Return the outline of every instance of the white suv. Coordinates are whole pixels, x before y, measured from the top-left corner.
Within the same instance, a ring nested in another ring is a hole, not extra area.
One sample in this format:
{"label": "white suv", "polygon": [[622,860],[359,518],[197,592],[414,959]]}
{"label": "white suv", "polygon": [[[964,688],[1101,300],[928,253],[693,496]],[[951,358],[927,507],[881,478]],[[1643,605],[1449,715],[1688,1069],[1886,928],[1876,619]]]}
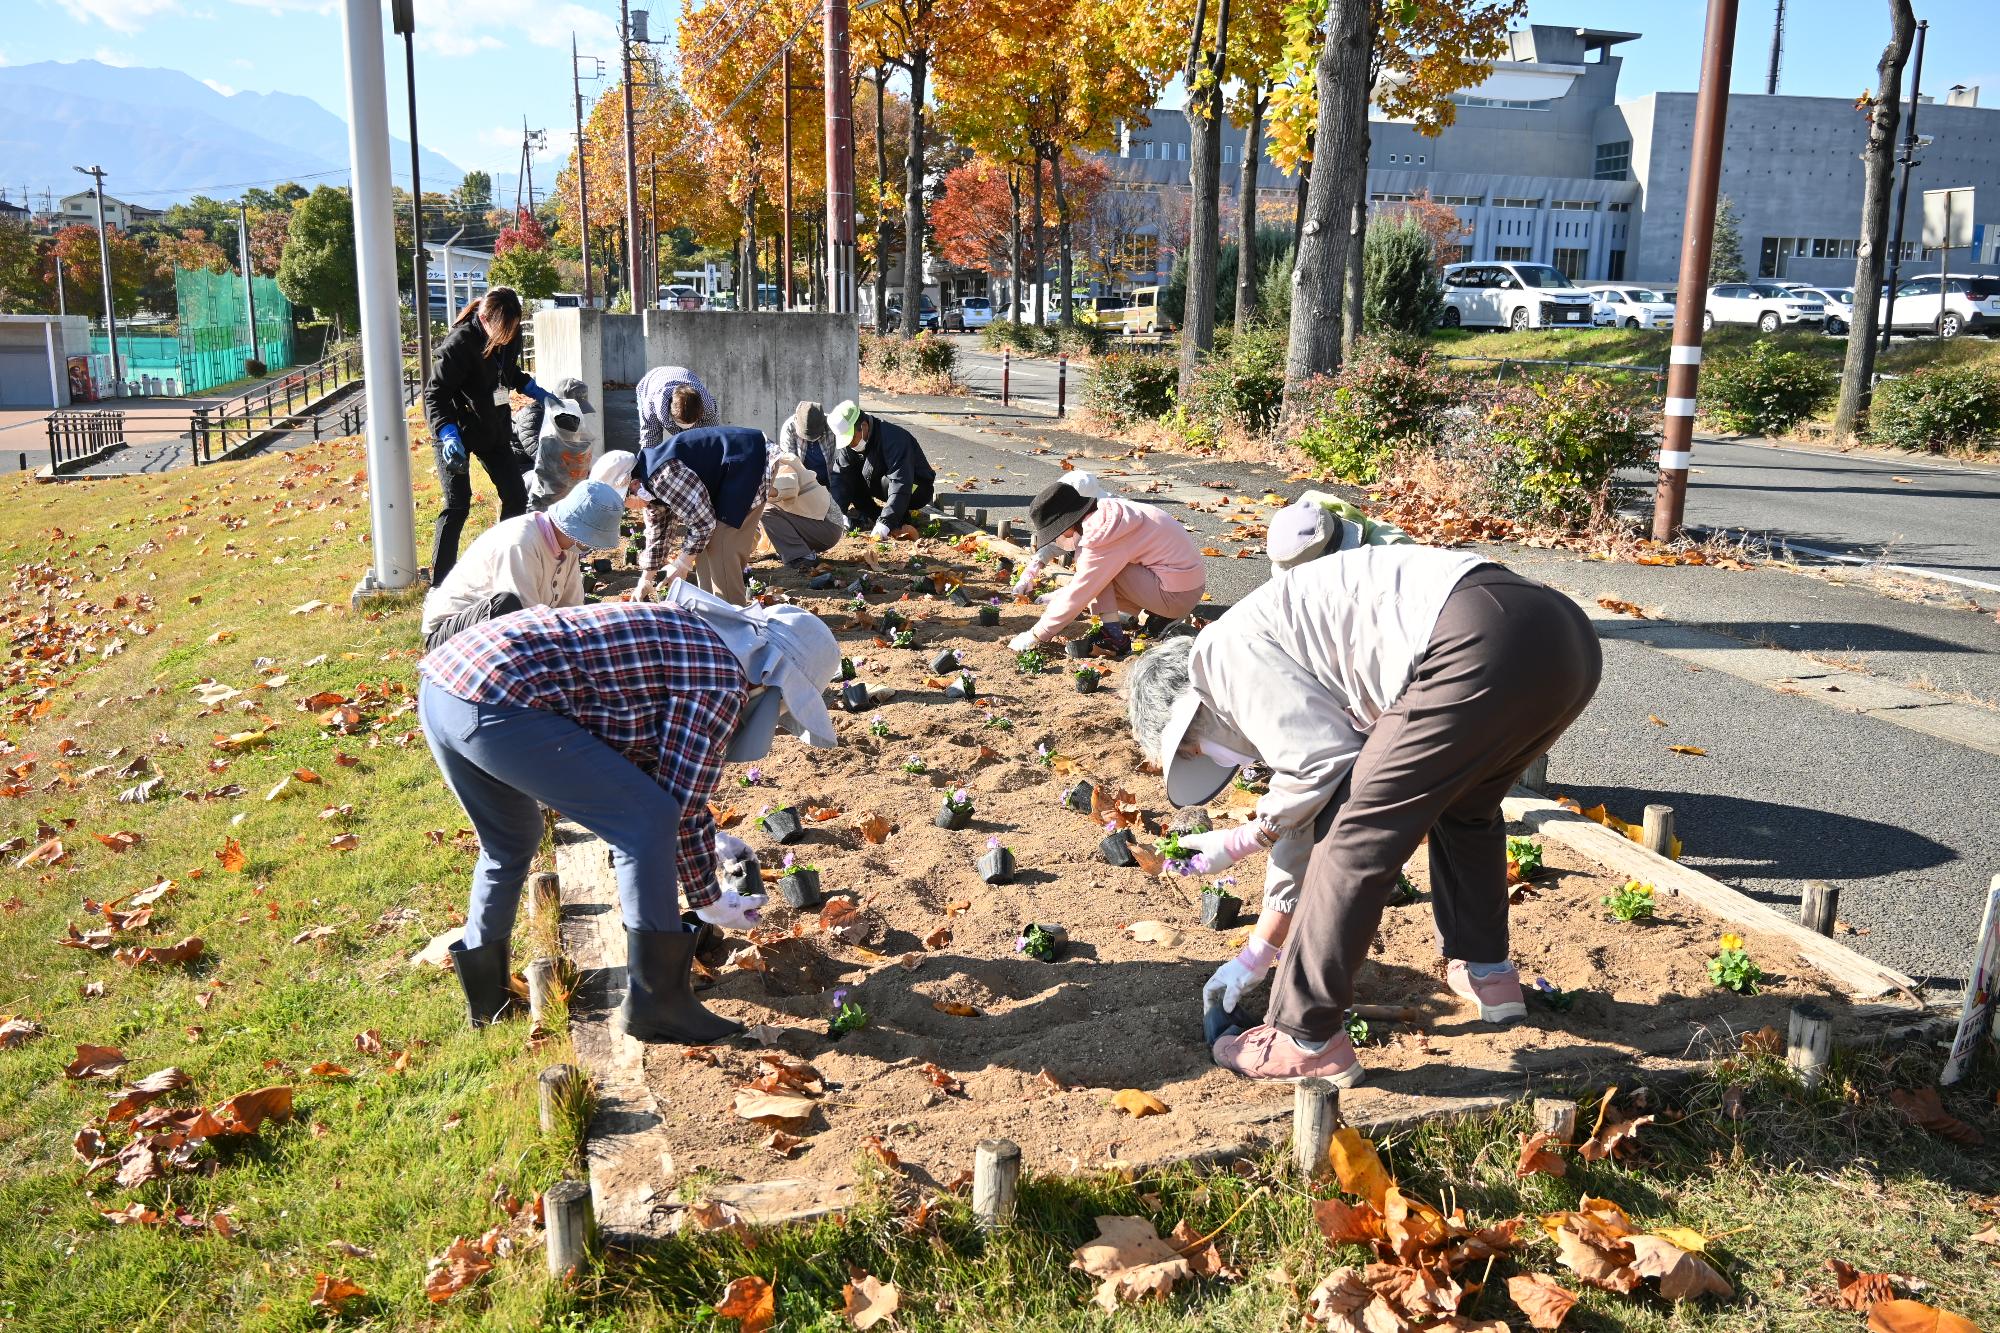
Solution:
{"label": "white suv", "polygon": [[1520,262],[1471,262],[1446,265],[1442,277],[1446,308],[1441,319],[1445,327],[1497,326],[1519,332],[1532,328],[1563,327],[1589,329],[1593,324],[1592,297],[1552,266]]}
{"label": "white suv", "polygon": [[[1949,339],[1969,330],[2000,337],[2000,280],[1992,277],[1950,275],[1944,299],[1940,300],[1940,275],[1928,274],[1899,283],[1893,313],[1893,331],[1905,333],[1932,333]],[[1886,297],[1878,306],[1878,319],[1887,309]]]}
{"label": "white suv", "polygon": [[1596,322],[1603,326],[1633,329],[1671,329],[1674,322],[1674,306],[1658,291],[1641,287],[1604,285],[1587,289],[1595,303]]}
{"label": "white suv", "polygon": [[1821,326],[1826,314],[1822,302],[1776,282],[1720,283],[1709,289],[1703,325],[1706,330],[1718,324],[1751,324],[1768,334],[1785,327],[1797,325]]}

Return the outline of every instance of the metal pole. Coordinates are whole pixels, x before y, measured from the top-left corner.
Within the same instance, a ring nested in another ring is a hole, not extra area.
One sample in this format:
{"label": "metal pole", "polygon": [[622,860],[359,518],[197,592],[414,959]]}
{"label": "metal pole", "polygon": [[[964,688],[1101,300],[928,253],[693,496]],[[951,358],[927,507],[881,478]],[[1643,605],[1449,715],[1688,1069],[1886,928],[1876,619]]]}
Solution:
{"label": "metal pole", "polygon": [[257,335],[256,311],[247,219],[247,208],[239,202],[239,248],[246,305],[246,313],[249,336],[249,359],[260,360]]}
{"label": "metal pole", "polygon": [[66,288],[63,262],[59,256],[55,260],[56,281],[58,297],[59,316],[66,317]]}
{"label": "metal pole", "polygon": [[1783,47],[1786,0],[1777,0],[1767,76],[1766,95],[1776,95],[1778,90]]}
{"label": "metal pole", "polygon": [[620,0],[620,52],[624,123],[624,145],[626,212],[626,264],[631,313],[637,314],[644,309],[638,253],[639,239],[634,116],[632,89],[631,31],[629,0]]}
{"label": "metal pole", "polygon": [[[1918,22],[1915,41],[1914,62],[1902,149],[1899,157],[1901,168],[1892,239],[1889,249],[1888,279],[1880,338],[1880,349],[1886,353],[1890,346],[1896,288],[1899,283],[1899,270],[1912,167],[1916,165],[1917,138],[1916,125],[1924,47],[1928,23],[1924,20]],[[1864,294],[1856,292],[1857,300]]]}
{"label": "metal pole", "polygon": [[111,370],[111,381],[115,391],[122,396],[122,372],[117,343],[112,277],[104,213],[103,180],[105,173],[101,167],[94,165],[88,168],[80,167],[74,168],[81,173],[92,176],[94,183],[96,217],[100,254],[100,270]]}
{"label": "metal pole", "polygon": [[413,268],[412,307],[418,342],[418,363],[422,374],[428,376],[430,361],[430,334],[428,292],[428,255],[424,239],[413,37],[414,29],[413,4],[408,0],[398,0],[393,9],[394,29],[404,37],[406,64],[406,81],[412,186]]}
{"label": "metal pole", "polygon": [[648,211],[645,230],[647,239],[646,258],[648,308],[652,308],[658,302],[659,276],[657,193],[657,160],[648,162],[649,179]]}
{"label": "metal pole", "polygon": [[1066,415],[1066,392],[1068,359],[1066,354],[1060,354],[1058,360],[1058,376],[1056,417],[1061,418]]}
{"label": "metal pole", "polygon": [[384,53],[379,0],[344,0],[343,13],[351,171],[365,392],[373,567],[362,588],[400,589],[414,582],[416,567],[409,439],[400,396],[401,348],[398,309]]}
{"label": "metal pole", "polygon": [[828,309],[837,313],[853,313],[856,308],[855,267],[856,263],[852,108],[849,89],[848,0],[824,0],[823,32],[824,110],[826,133]]}
{"label": "metal pole", "polygon": [[793,246],[792,241],[793,213],[792,126],[792,61],[790,44],[783,49],[782,62],[783,133],[782,138],[783,173],[781,291],[785,309],[790,310],[794,303],[792,266]]}
{"label": "metal pole", "polygon": [[587,308],[594,305],[594,298],[590,254],[590,233],[586,163],[587,154],[583,130],[582,102],[577,64],[578,58],[574,31],[572,37],[572,76],[575,125],[575,147],[579,209],[581,262],[584,278],[583,305]]}
{"label": "metal pole", "polygon": [[1702,323],[1710,266],[1724,142],[1737,8],[1737,0],[1709,0],[1685,209],[1676,315],[1670,356],[1664,426],[1652,534],[1657,541],[1672,540],[1681,530],[1691,451],[1702,345]]}

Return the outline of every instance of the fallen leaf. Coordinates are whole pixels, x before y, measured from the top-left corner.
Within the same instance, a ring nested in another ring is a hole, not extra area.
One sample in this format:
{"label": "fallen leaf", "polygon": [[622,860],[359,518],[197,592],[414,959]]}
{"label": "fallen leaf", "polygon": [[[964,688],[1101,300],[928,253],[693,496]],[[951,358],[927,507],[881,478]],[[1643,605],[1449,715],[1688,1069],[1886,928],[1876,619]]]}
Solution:
{"label": "fallen leaf", "polygon": [[895,1284],[884,1282],[862,1271],[842,1289],[845,1302],[844,1313],[854,1328],[864,1330],[893,1317],[900,1303],[900,1292]]}
{"label": "fallen leaf", "polygon": [[221,1122],[224,1134],[255,1134],[264,1122],[283,1123],[291,1119],[293,1111],[293,1089],[288,1085],[275,1085],[236,1095],[215,1108],[214,1117]]}
{"label": "fallen leaf", "polygon": [[962,1083],[935,1063],[927,1062],[919,1067],[919,1072],[932,1086],[949,1094],[963,1093]]}
{"label": "fallen leaf", "polygon": [[1140,842],[1130,844],[1129,851],[1138,867],[1146,874],[1158,875],[1165,867],[1165,857],[1154,849]]}
{"label": "fallen leaf", "polygon": [[383,1048],[382,1036],[379,1030],[371,1028],[355,1035],[353,1042],[357,1051],[363,1054],[379,1054]]}
{"label": "fallen leaf", "polygon": [[98,842],[116,853],[122,853],[139,844],[142,840],[139,833],[131,831],[121,831],[108,835],[97,832],[92,835]]}
{"label": "fallen leaf", "polygon": [[1667,747],[1670,752],[1699,757],[1704,757],[1708,753],[1706,749],[1698,746],[1682,744],[1674,744]]}
{"label": "fallen leaf", "polygon": [[797,1130],[813,1115],[816,1104],[812,1097],[788,1093],[763,1092],[750,1088],[739,1088],[735,1095],[733,1108],[736,1116],[774,1129]]}
{"label": "fallen leaf", "polygon": [[352,832],[348,832],[331,839],[327,845],[329,849],[337,851],[349,851],[357,849],[359,845],[358,835]]}
{"label": "fallen leaf", "polygon": [[1128,925],[1124,930],[1137,942],[1154,943],[1166,948],[1171,948],[1179,942],[1182,933],[1177,929],[1157,920],[1142,920]]}
{"label": "fallen leaf", "polygon": [[1336,1198],[1313,1201],[1314,1216],[1328,1244],[1372,1244],[1385,1240],[1381,1216],[1371,1205],[1363,1204],[1358,1208]]}
{"label": "fallen leaf", "polygon": [[1170,1110],[1169,1106],[1154,1095],[1141,1090],[1128,1088],[1120,1091],[1113,1096],[1112,1104],[1126,1112],[1136,1119],[1151,1115],[1165,1114]]}
{"label": "fallen leaf", "polygon": [[344,1080],[352,1077],[351,1071],[344,1067],[328,1061],[320,1061],[311,1066],[308,1071],[312,1076],[332,1080]]}
{"label": "fallen leaf", "polygon": [[1635,1254],[1630,1268],[1641,1276],[1659,1279],[1660,1295],[1665,1299],[1678,1302],[1710,1295],[1727,1298],[1734,1294],[1733,1288],[1709,1263],[1656,1235],[1636,1235],[1625,1239]]}
{"label": "fallen leaf", "polygon": [[1341,1189],[1364,1199],[1379,1212],[1383,1209],[1392,1182],[1370,1142],[1352,1127],[1342,1127],[1336,1131],[1329,1146],[1329,1156]]}
{"label": "fallen leaf", "polygon": [[736,825],[742,820],[744,812],[740,809],[733,807],[719,810],[713,802],[707,804],[708,810],[718,828],[726,830]]}
{"label": "fallen leaf", "polygon": [[1979,1333],[1977,1326],[1964,1318],[1917,1301],[1904,1299],[1878,1301],[1870,1310],[1866,1327],[1872,1333]]}
{"label": "fallen leaf", "polygon": [[303,615],[312,613],[325,608],[330,604],[323,601],[314,599],[291,609],[290,614],[295,615]]}
{"label": "fallen leaf", "polygon": [[1560,1262],[1587,1284],[1620,1293],[1629,1293],[1639,1285],[1641,1278],[1629,1267],[1634,1252],[1624,1242],[1591,1225],[1587,1217],[1580,1219],[1571,1214],[1570,1220],[1556,1229],[1554,1234]]}
{"label": "fallen leaf", "polygon": [[872,844],[879,845],[886,842],[892,827],[890,820],[879,814],[870,814],[857,821],[856,827],[866,841]]}
{"label": "fallen leaf", "polygon": [[955,1001],[933,1001],[932,1008],[938,1012],[960,1017],[971,1017],[980,1016],[982,1012],[979,1008],[967,1003]]}
{"label": "fallen leaf", "polygon": [[490,1271],[493,1266],[492,1260],[473,1242],[457,1236],[442,1254],[431,1260],[424,1287],[428,1299],[433,1303],[443,1303]]}
{"label": "fallen leaf", "polygon": [[1659,727],[1664,727],[1668,725],[1665,720],[1656,715],[1649,714],[1647,720],[1652,724]]}
{"label": "fallen leaf", "polygon": [[122,1089],[117,1100],[106,1112],[106,1119],[114,1122],[131,1118],[147,1105],[159,1098],[186,1086],[192,1080],[178,1068],[169,1067],[156,1072]]}
{"label": "fallen leaf", "polygon": [[1949,1141],[1966,1146],[1980,1146],[1985,1140],[1977,1128],[1952,1115],[1943,1107],[1939,1090],[1935,1085],[1926,1085],[1913,1091],[1892,1088],[1889,1095],[1892,1102],[1910,1123]]}
{"label": "fallen leaf", "polygon": [[216,858],[226,872],[241,873],[247,865],[247,858],[236,839],[227,838],[221,850],[215,853]]}
{"label": "fallen leaf", "polygon": [[1115,1312],[1121,1304],[1134,1301],[1165,1298],[1179,1282],[1194,1275],[1188,1260],[1158,1234],[1153,1223],[1144,1218],[1131,1216],[1099,1216],[1095,1219],[1099,1234],[1096,1239],[1077,1248],[1073,1265],[1100,1282],[1092,1302],[1107,1312]]}
{"label": "fallen leaf", "polygon": [[317,1276],[309,1304],[314,1309],[326,1310],[338,1314],[343,1312],[348,1304],[367,1295],[366,1289],[344,1277],[337,1277],[321,1272]]}
{"label": "fallen leaf", "polygon": [[128,1059],[117,1047],[77,1044],[75,1057],[64,1069],[65,1077],[74,1080],[108,1078],[128,1063]]}
{"label": "fallen leaf", "polygon": [[765,1333],[775,1321],[775,1293],[770,1283],[762,1277],[748,1276],[732,1281],[714,1308],[718,1316],[740,1321],[740,1333]]}
{"label": "fallen leaf", "polygon": [[1537,1173],[1559,1178],[1566,1175],[1567,1165],[1563,1158],[1546,1148],[1553,1136],[1546,1132],[1520,1135],[1521,1149],[1516,1171],[1517,1178],[1524,1179]]}
{"label": "fallen leaf", "polygon": [[336,933],[336,928],[331,925],[318,925],[297,933],[289,942],[293,945],[297,945],[331,937]]}
{"label": "fallen leaf", "polygon": [[773,1130],[771,1134],[762,1142],[762,1146],[783,1156],[788,1157],[803,1145],[804,1140],[800,1137],[781,1130]]}
{"label": "fallen leaf", "polygon": [[1589,1140],[1579,1146],[1578,1153],[1586,1161],[1595,1162],[1611,1158],[1636,1147],[1636,1137],[1640,1129],[1653,1122],[1654,1116],[1646,1115],[1600,1127]]}
{"label": "fallen leaf", "polygon": [[320,783],[322,780],[319,774],[309,768],[301,768],[294,771],[291,776],[299,782],[310,785]]}
{"label": "fallen leaf", "polygon": [[948,946],[952,939],[952,928],[948,920],[921,939],[922,947],[927,950],[939,950]]}
{"label": "fallen leaf", "polygon": [[1531,1327],[1540,1330],[1554,1330],[1560,1328],[1567,1314],[1579,1298],[1549,1276],[1537,1273],[1515,1275],[1508,1279],[1508,1295],[1529,1318]]}
{"label": "fallen leaf", "polygon": [[1632,616],[1641,619],[1647,619],[1646,614],[1643,609],[1633,603],[1613,598],[1607,596],[1598,598],[1597,603],[1600,607],[1613,612]]}
{"label": "fallen leaf", "polygon": [[15,1048],[44,1033],[44,1029],[38,1023],[10,1014],[0,1014],[0,1050]]}
{"label": "fallen leaf", "polygon": [[817,806],[808,804],[804,809],[804,814],[806,819],[813,822],[826,822],[839,817],[843,813],[840,808],[829,806]]}

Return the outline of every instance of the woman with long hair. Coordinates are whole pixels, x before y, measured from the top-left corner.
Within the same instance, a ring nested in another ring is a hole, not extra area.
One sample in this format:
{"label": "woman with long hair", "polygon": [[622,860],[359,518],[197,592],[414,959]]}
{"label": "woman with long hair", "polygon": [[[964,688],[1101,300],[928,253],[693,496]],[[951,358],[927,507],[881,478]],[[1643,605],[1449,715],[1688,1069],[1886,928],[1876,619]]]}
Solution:
{"label": "woman with long hair", "polygon": [[437,350],[424,392],[426,415],[434,437],[436,465],[445,503],[436,522],[431,570],[432,586],[440,585],[457,560],[460,536],[471,504],[470,458],[477,457],[499,496],[502,521],[526,513],[527,495],[521,467],[512,450],[510,398],[515,391],[543,403],[553,400],[520,366],[522,301],[512,288],[496,287],[466,306]]}

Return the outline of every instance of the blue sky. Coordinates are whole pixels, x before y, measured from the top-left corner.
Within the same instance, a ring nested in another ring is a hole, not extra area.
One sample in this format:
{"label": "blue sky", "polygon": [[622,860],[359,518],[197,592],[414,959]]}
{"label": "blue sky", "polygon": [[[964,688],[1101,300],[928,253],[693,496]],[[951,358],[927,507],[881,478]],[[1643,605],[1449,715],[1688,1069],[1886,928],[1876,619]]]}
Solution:
{"label": "blue sky", "polygon": [[[0,27],[0,63],[85,59],[180,69],[223,90],[289,91],[311,97],[343,117],[345,102],[339,7],[328,0],[4,0],[13,22]],[[418,0],[419,122],[425,143],[462,166],[512,174],[518,154],[521,118],[549,131],[551,151],[536,164],[537,183],[550,178],[569,146],[568,56],[572,30],[585,54],[610,55],[615,48],[616,0]],[[1641,31],[1642,39],[1621,47],[1624,95],[1694,86],[1705,6],[1697,0],[1545,0],[1531,8],[1531,21]],[[1885,0],[1792,0],[1781,92],[1852,97],[1870,85],[1887,24]],[[1954,83],[1982,84],[1984,104],[2000,106],[2000,54],[1993,0],[1919,0],[1918,13],[1931,21],[1925,87],[1938,91]],[[1734,77],[1737,91],[1762,91],[1774,0],[1742,0]],[[390,61],[392,124],[402,133],[404,94],[399,44]],[[653,6],[652,32],[672,34],[679,0]]]}

